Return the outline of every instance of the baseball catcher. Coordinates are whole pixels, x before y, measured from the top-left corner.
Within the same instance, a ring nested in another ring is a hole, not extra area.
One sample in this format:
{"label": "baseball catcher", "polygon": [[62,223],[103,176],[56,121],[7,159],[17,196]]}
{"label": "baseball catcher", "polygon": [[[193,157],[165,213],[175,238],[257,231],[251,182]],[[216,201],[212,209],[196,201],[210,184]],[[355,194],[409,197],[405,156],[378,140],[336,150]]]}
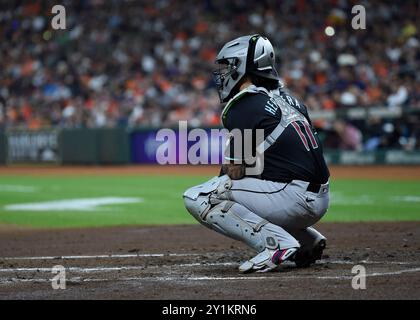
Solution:
{"label": "baseball catcher", "polygon": [[[214,75],[221,102],[225,104],[222,114],[223,125],[230,133],[234,130],[245,133],[241,135],[230,135],[220,175],[203,184],[188,189],[184,194],[185,205],[190,214],[205,226],[222,234],[245,243],[256,251],[256,256],[238,266],[241,273],[271,271],[286,260],[294,261],[297,266],[304,267],[311,265],[321,258],[322,252],[326,245],[326,238],[312,227],[326,213],[329,203],[329,171],[325,162],[321,144],[309,117],[306,106],[286,90],[280,82],[275,66],[275,56],[272,44],[267,38],[259,35],[251,35],[238,38],[225,44],[216,57],[217,68]],[[250,165],[250,156],[243,150],[247,145],[251,146],[254,163]],[[262,141],[258,142],[256,131],[263,130]],[[251,138],[246,140],[246,130],[252,131]]]}

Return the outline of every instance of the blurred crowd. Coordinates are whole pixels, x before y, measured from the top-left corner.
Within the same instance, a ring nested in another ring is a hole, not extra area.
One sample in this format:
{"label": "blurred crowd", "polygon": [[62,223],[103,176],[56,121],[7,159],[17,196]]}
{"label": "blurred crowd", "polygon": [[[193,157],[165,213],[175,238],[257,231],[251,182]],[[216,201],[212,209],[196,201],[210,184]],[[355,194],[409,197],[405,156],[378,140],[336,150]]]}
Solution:
{"label": "blurred crowd", "polygon": [[[258,33],[268,36],[276,48],[277,68],[287,88],[300,98],[313,110],[339,110],[357,107],[369,108],[374,107],[420,109],[420,49],[418,23],[419,5],[417,1],[394,1],[306,0],[288,1],[204,0],[170,0],[69,0],[60,2],[66,9],[66,30],[51,29],[52,9],[55,1],[30,1],[0,1],[0,127],[22,127],[32,129],[43,127],[105,127],[170,126],[186,118],[192,126],[215,126],[220,124],[220,104],[211,76],[215,55],[224,43],[240,35]],[[352,149],[375,149],[383,147],[410,148],[420,147],[419,115],[407,119],[385,120],[374,118],[356,122],[341,121],[320,123],[321,129],[334,134],[341,139],[327,139],[328,146]],[[353,30],[351,24],[351,7],[360,3],[367,9],[366,30]],[[346,132],[355,141],[344,144]],[[332,27],[333,35],[326,35],[326,26]]]}

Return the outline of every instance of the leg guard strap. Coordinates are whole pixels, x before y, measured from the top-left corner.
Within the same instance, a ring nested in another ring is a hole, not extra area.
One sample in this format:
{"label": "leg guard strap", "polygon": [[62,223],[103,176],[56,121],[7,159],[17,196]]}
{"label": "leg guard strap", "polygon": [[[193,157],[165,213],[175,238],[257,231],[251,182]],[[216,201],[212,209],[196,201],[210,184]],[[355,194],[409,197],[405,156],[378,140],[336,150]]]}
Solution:
{"label": "leg guard strap", "polygon": [[206,217],[205,222],[218,232],[245,243],[259,252],[260,252],[267,248],[272,249],[276,249],[279,247],[279,243],[275,235],[264,227],[268,222],[254,214],[251,213],[247,216],[240,216],[232,207],[235,203],[228,201],[224,201],[210,209]]}

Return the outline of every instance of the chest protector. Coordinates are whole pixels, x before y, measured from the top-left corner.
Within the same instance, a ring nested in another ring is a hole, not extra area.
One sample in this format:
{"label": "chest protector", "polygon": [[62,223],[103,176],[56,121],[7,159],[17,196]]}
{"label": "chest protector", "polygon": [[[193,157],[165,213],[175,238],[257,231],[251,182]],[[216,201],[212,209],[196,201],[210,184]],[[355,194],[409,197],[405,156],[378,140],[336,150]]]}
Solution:
{"label": "chest protector", "polygon": [[259,154],[264,153],[270,146],[274,144],[288,126],[293,122],[300,121],[307,123],[311,127],[312,127],[308,118],[297,108],[282,98],[278,90],[269,91],[262,87],[256,87],[255,85],[251,85],[234,96],[226,105],[222,113],[222,121],[223,123],[229,110],[235,103],[238,100],[246,94],[251,94],[262,93],[269,96],[271,98],[267,102],[271,109],[280,109],[281,113],[281,120],[277,126],[256,149]]}
{"label": "chest protector", "polygon": [[297,108],[291,104],[281,97],[277,90],[270,92],[266,91],[270,98],[270,100],[266,103],[272,108],[279,108],[281,111],[281,119],[279,123],[275,128],[257,148],[257,153],[262,153],[266,151],[271,145],[273,145],[282,134],[287,127],[289,125],[294,122],[300,121],[305,123],[312,128],[311,124],[306,116]]}

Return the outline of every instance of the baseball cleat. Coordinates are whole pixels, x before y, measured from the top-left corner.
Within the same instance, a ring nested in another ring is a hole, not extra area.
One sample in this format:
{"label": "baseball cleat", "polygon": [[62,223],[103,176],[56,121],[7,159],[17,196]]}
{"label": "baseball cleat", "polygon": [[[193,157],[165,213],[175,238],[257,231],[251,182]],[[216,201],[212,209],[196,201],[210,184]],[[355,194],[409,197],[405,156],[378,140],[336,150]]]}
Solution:
{"label": "baseball cleat", "polygon": [[267,272],[272,270],[276,268],[283,262],[291,258],[296,252],[298,248],[291,248],[280,250],[282,249],[272,250],[267,248],[261,252],[251,259],[245,262],[238,268],[241,273],[262,272]]}
{"label": "baseball cleat", "polygon": [[323,251],[326,247],[326,240],[327,239],[323,238],[316,244],[312,250],[299,250],[297,251],[295,256],[294,257],[294,261],[297,267],[304,268],[309,267],[309,266],[322,258]]}

